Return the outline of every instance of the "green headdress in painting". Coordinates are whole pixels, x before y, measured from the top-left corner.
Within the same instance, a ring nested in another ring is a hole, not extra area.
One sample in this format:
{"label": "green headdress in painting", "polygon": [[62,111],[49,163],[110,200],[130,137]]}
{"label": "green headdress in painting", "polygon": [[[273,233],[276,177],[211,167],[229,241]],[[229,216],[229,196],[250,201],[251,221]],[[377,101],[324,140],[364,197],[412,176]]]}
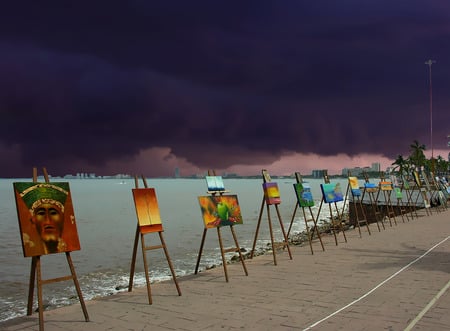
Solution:
{"label": "green headdress in painting", "polygon": [[21,197],[27,206],[31,214],[33,215],[36,208],[42,204],[47,203],[53,204],[57,206],[64,212],[64,205],[66,200],[69,193],[69,183],[29,183],[15,183],[13,184],[15,188],[19,193]]}

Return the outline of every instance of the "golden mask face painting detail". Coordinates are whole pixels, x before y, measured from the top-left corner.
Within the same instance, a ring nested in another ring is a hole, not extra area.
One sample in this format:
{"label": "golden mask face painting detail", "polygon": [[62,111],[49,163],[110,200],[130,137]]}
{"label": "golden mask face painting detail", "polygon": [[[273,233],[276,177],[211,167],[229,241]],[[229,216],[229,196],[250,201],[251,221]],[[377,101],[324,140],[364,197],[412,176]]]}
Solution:
{"label": "golden mask face painting detail", "polygon": [[55,253],[68,252],[80,249],[79,241],[73,208],[70,190],[68,183],[39,183],[30,182],[26,183],[13,183],[22,241],[24,257],[45,255]]}

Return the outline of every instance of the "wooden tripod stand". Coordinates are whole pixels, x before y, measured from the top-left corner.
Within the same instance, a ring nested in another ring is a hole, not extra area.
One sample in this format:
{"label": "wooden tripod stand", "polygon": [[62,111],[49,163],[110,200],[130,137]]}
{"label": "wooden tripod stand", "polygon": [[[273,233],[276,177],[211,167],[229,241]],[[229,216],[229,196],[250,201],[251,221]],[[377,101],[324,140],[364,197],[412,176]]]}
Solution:
{"label": "wooden tripod stand", "polygon": [[[72,280],[74,284],[82,309],[86,322],[88,322],[89,318],[75,270],[70,254],[70,251],[65,251],[66,259],[68,263],[70,271],[70,275],[48,279],[42,279],[41,264],[41,256],[32,256],[32,259],[30,275],[28,299],[27,311],[27,315],[32,315],[33,307],[33,302],[34,286],[36,281],[37,287],[38,310],[39,316],[39,330],[44,331],[44,319],[43,314],[44,310],[43,301],[43,293],[42,286],[46,284],[54,283],[63,281]],[[49,177],[46,168],[43,168],[45,183],[49,183]],[[33,167],[33,182],[37,184],[37,169]]]}
{"label": "wooden tripod stand", "polygon": [[[155,190],[152,188],[148,188],[146,179],[142,176],[144,187],[143,189],[138,188],[138,179],[135,175],[135,189],[133,189],[133,194],[138,221],[135,236],[130,272],[130,276],[128,290],[130,292],[132,291],[138,242],[140,237],[147,289],[148,299],[149,304],[152,304],[151,287],[146,253],[151,250],[159,249],[163,249],[178,293],[181,297],[181,291],[177,281],[176,275],[162,234],[163,230],[158,207]],[[160,245],[147,246],[144,241],[144,237],[146,234],[158,232],[161,243]]]}

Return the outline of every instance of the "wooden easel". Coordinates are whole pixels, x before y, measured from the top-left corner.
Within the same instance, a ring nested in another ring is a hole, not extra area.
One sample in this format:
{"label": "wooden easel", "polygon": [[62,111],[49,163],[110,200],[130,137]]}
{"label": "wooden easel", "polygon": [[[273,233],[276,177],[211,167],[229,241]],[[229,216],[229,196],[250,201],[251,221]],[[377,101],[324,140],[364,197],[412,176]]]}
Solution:
{"label": "wooden easel", "polygon": [[[245,274],[248,277],[248,273],[240,247],[234,230],[233,225],[229,225],[230,229],[235,245],[236,246],[226,249],[223,246],[223,242],[220,229],[220,225],[216,227],[221,254],[222,261],[226,282],[230,281],[229,280],[227,268],[227,263],[225,253],[233,252],[237,252]],[[194,273],[197,274],[199,267],[205,241],[208,228],[205,226],[202,237],[202,239],[196,264],[195,271]],[[209,191],[208,189],[208,194],[214,196],[218,193],[221,197],[227,191],[223,190],[224,191]],[[215,176],[215,171],[211,170],[208,170],[208,175]]]}
{"label": "wooden easel", "polygon": [[[250,258],[253,258],[254,254],[260,226],[264,209],[264,205],[266,205],[268,220],[270,234],[272,251],[273,255],[274,265],[277,265],[276,254],[276,250],[273,233],[271,217],[270,216],[270,206],[267,202],[265,196],[263,195],[259,216],[256,230],[253,244]],[[292,260],[292,256],[288,240],[282,221],[278,206],[279,202],[274,204],[276,210],[280,226],[283,236],[283,241],[281,244],[283,248],[287,248],[288,253],[291,260]],[[271,180],[267,170],[264,169],[262,170],[263,184],[271,182]]]}
{"label": "wooden easel", "polygon": [[378,194],[379,187],[378,186],[374,187],[369,187],[370,183],[367,173],[363,172],[364,179],[365,181],[363,194],[361,200],[364,201],[364,198],[366,194],[367,193],[373,212],[376,224],[379,231],[380,233],[381,229],[379,223],[380,221],[383,228],[384,229],[385,229],[384,222],[382,218],[381,213],[378,206],[377,199],[375,195],[376,192]]}
{"label": "wooden easel", "polygon": [[394,193],[396,197],[396,202],[397,200],[396,206],[399,213],[402,218],[402,222],[405,223],[405,215],[409,223],[409,218],[408,213],[405,207],[405,205],[403,201],[403,193],[399,185],[398,184],[398,180],[396,176],[395,175],[391,175],[391,180],[393,188]]}
{"label": "wooden easel", "polygon": [[[89,318],[82,294],[71,257],[69,252],[65,252],[66,257],[71,273],[70,275],[49,279],[42,279],[41,266],[41,256],[33,256],[32,261],[30,275],[29,289],[27,311],[28,316],[32,315],[33,307],[34,284],[36,279],[37,287],[38,306],[39,320],[39,330],[43,331],[44,329],[43,311],[44,313],[42,285],[69,280],[73,280],[86,322],[88,322]],[[49,183],[49,177],[46,168],[43,168],[43,172],[46,183]],[[37,168],[33,168],[33,182],[37,183]]]}
{"label": "wooden easel", "polygon": [[429,201],[431,202],[434,201],[438,202],[438,205],[436,205],[435,210],[438,212],[444,211],[446,208],[445,204],[439,204],[440,200],[440,199],[439,195],[440,191],[436,182],[433,175],[431,173],[430,176],[424,170],[423,173],[423,177],[425,184],[426,187],[429,193],[430,197]]}
{"label": "wooden easel", "polygon": [[[300,203],[297,198],[297,203],[296,203],[287,234],[288,239],[294,221],[296,212],[299,206],[302,208],[303,216],[305,224],[306,232],[311,250],[311,254],[314,254],[313,250],[312,241],[315,233],[316,234],[320,242],[323,251],[325,251],[324,245],[317,225],[317,217],[315,217],[312,211],[311,206],[308,206],[311,218],[308,218],[305,211],[305,207],[300,205]],[[299,172],[295,173],[297,183],[303,184],[302,178]],[[313,224],[312,231],[310,230],[309,225],[311,221]]]}
{"label": "wooden easel", "polygon": [[386,180],[383,172],[380,172],[380,179],[379,188],[377,196],[377,201],[378,201],[380,194],[380,192],[382,192],[385,204],[386,210],[386,216],[388,217],[391,228],[392,226],[392,218],[394,221],[395,225],[397,225],[395,214],[395,212],[392,205],[391,198],[391,194],[393,189],[392,184],[392,182]]}
{"label": "wooden easel", "polygon": [[[356,218],[355,222],[358,228],[360,238],[361,236],[362,238],[361,227],[361,223],[363,223],[366,227],[369,234],[370,235],[372,234],[371,233],[368,220],[367,219],[361,200],[361,193],[358,186],[358,190],[359,194],[355,192],[354,191],[351,186],[350,182],[352,177],[350,171],[348,171],[348,182],[345,196],[343,208],[345,208],[345,205],[347,201],[347,198],[351,192],[352,197],[352,204],[354,207],[355,214]],[[358,206],[361,211],[362,217],[360,218],[358,210]],[[350,211],[350,207],[349,205],[349,209]]]}
{"label": "wooden easel", "polygon": [[432,215],[430,201],[428,200],[426,188],[422,185],[419,172],[417,170],[413,170],[412,174],[414,178],[414,182],[415,184],[413,188],[419,191],[416,198],[415,203],[417,206],[419,202],[419,198],[421,198],[424,205],[424,206],[427,216]]}
{"label": "wooden easel", "polygon": [[[130,272],[130,277],[129,281],[128,292],[132,291],[136,260],[137,250],[139,239],[141,239],[141,244],[144,267],[147,288],[148,300],[149,304],[152,304],[151,287],[146,253],[148,251],[162,248],[164,251],[172,276],[179,296],[181,296],[181,291],[177,281],[176,275],[162,234],[163,230],[162,228],[162,224],[149,225],[145,225],[141,226],[138,219],[134,243],[132,258]],[[146,246],[144,239],[145,234],[154,233],[154,231],[158,233],[161,243],[160,245]],[[147,181],[143,175],[142,178],[144,185],[144,190],[148,189]],[[138,178],[139,177],[135,176],[135,189],[139,190]],[[138,207],[136,206],[136,212]]]}
{"label": "wooden easel", "polygon": [[[340,212],[336,202],[334,202],[335,212],[336,210],[337,217],[335,218],[333,214],[331,204],[333,203],[328,203],[329,207],[330,217],[330,226],[332,230],[334,237],[336,246],[337,245],[338,245],[336,230],[342,232],[345,242],[347,242],[347,240],[344,228],[342,224],[342,216]],[[325,184],[329,184],[330,180],[328,174],[326,170],[325,169],[323,175]],[[319,216],[323,203],[327,203],[322,195],[321,203],[320,204],[318,214]]]}
{"label": "wooden easel", "polygon": [[406,203],[409,209],[411,218],[413,219],[415,214],[416,219],[418,216],[415,203],[413,201],[412,192],[410,189],[410,185],[408,180],[405,176],[401,176],[401,192],[405,191],[406,199]]}

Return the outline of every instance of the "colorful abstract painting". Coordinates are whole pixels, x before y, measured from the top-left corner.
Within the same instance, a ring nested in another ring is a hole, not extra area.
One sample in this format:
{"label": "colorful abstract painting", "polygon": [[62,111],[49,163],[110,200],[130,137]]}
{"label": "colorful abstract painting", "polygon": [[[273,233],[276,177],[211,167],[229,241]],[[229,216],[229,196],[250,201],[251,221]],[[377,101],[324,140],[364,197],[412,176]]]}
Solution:
{"label": "colorful abstract painting", "polygon": [[380,189],[383,191],[392,191],[393,188],[392,183],[393,182],[387,181],[380,181],[379,184]]}
{"label": "colorful abstract painting", "polygon": [[237,196],[235,195],[221,195],[219,196],[201,196],[197,198],[199,202],[205,227],[206,228],[213,228],[230,225],[229,226],[243,223],[241,212]]}
{"label": "colorful abstract painting", "polygon": [[158,204],[155,189],[153,188],[136,188],[132,190],[138,222],[139,225],[144,232],[157,232],[162,231],[162,223]]}
{"label": "colorful abstract painting", "polygon": [[418,172],[414,170],[413,173],[413,177],[415,182],[418,187],[421,187],[421,182],[420,177]]}
{"label": "colorful abstract painting", "polygon": [[276,182],[267,182],[262,184],[264,193],[265,200],[268,205],[279,204],[281,203],[281,200],[279,191],[278,186]]}
{"label": "colorful abstract painting", "polygon": [[398,199],[402,199],[403,197],[403,195],[400,187],[395,187],[394,189],[396,194],[396,198]]}
{"label": "colorful abstract painting", "polygon": [[223,179],[221,176],[206,176],[207,187],[209,192],[218,192],[225,191],[225,189]]}
{"label": "colorful abstract painting", "polygon": [[364,187],[367,192],[372,193],[376,192],[378,191],[378,187],[375,183],[371,183],[368,182],[364,183]]}
{"label": "colorful abstract painting", "polygon": [[293,185],[295,190],[298,202],[301,207],[310,207],[314,206],[314,202],[310,186],[308,183],[294,183]]}
{"label": "colorful abstract painting", "polygon": [[352,195],[355,197],[361,196],[361,190],[360,190],[358,181],[357,177],[349,177],[348,179]]}
{"label": "colorful abstract painting", "polygon": [[321,184],[321,188],[323,196],[323,198],[326,203],[331,203],[336,202],[343,201],[343,195],[341,187],[339,183],[324,183],[326,184]]}
{"label": "colorful abstract painting", "polygon": [[55,253],[68,252],[80,250],[80,246],[69,185],[70,184],[65,182],[45,183],[26,182],[22,183],[13,183],[14,190],[22,241],[23,253],[25,257],[38,256]]}

